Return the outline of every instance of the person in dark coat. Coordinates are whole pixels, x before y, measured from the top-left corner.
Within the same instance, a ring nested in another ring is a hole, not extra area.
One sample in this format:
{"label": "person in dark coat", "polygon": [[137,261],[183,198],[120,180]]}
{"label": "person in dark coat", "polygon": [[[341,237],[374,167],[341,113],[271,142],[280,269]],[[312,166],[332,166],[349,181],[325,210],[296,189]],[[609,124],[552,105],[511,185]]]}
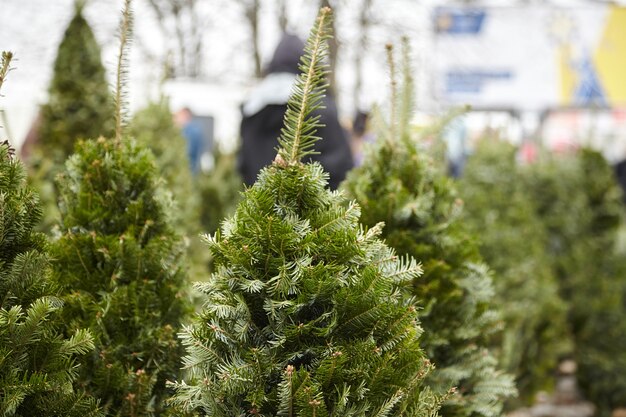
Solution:
{"label": "person in dark coat", "polygon": [[[297,36],[285,34],[276,49],[272,59],[266,70],[266,76],[252,92],[242,107],[242,119],[240,131],[242,142],[238,157],[238,168],[246,185],[252,185],[261,169],[272,163],[277,153],[278,141],[289,98],[299,70],[298,65],[304,49],[304,43]],[[314,161],[319,161],[329,175],[329,188],[336,189],[353,165],[353,161],[347,136],[338,119],[336,103],[332,97],[327,95],[323,100],[325,108],[317,110],[316,114],[320,114],[320,122],[326,126],[318,128],[316,135],[323,139],[315,143],[315,150],[320,153],[309,157]]]}

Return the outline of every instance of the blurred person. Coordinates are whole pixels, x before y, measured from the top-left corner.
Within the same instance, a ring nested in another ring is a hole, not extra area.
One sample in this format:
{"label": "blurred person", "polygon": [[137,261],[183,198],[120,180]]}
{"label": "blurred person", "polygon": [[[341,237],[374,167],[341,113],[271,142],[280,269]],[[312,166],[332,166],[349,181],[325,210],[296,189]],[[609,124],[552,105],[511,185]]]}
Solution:
{"label": "blurred person", "polygon": [[364,156],[364,145],[367,143],[373,143],[375,138],[373,134],[368,130],[369,112],[357,111],[352,127],[351,148],[355,166],[359,166],[362,164]]}
{"label": "blurred person", "polygon": [[187,106],[175,113],[174,119],[176,124],[181,130],[187,144],[187,154],[189,163],[189,167],[193,176],[195,176],[199,173],[204,139],[201,125],[195,120],[192,111]]}
{"label": "blurred person", "polygon": [[452,177],[457,178],[461,176],[465,166],[467,155],[466,143],[467,135],[467,128],[465,122],[464,116],[460,115],[453,119],[444,131],[444,140],[446,144],[446,154],[448,162],[448,167],[449,173]]}
{"label": "blurred person", "polygon": [[[240,133],[242,142],[238,157],[238,168],[246,184],[250,186],[254,183],[260,170],[274,160],[285,113],[287,108],[287,103],[297,76],[300,72],[299,67],[300,58],[304,50],[304,42],[295,35],[285,34],[279,43],[266,70],[266,75],[257,87],[253,89],[246,101],[242,106],[242,118]],[[313,112],[321,116],[320,121],[324,126],[317,129],[316,135],[323,139],[315,143],[315,150],[320,153],[309,158],[320,163],[329,174],[329,187],[335,190],[354,164],[346,133],[339,122],[335,100],[327,92],[323,100],[324,108]]]}

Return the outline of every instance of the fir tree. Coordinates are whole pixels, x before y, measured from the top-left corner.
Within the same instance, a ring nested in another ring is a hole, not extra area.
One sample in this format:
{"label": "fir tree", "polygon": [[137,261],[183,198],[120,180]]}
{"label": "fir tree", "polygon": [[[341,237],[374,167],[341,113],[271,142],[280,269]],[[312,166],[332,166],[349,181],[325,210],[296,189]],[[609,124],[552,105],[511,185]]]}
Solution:
{"label": "fir tree", "polygon": [[[128,126],[129,136],[137,140],[139,145],[151,149],[155,156],[159,174],[164,180],[168,189],[172,191],[176,208],[173,212],[173,224],[183,234],[187,249],[188,258],[192,263],[191,275],[195,277],[206,274],[208,261],[204,247],[199,236],[202,229],[200,199],[202,193],[196,190],[201,187],[192,177],[186,152],[186,143],[180,131],[174,124],[167,100],[163,98],[159,101],[152,103],[135,114]],[[207,205],[212,204],[208,200]]]}
{"label": "fir tree", "polygon": [[359,208],[355,203],[345,207],[343,195],[326,189],[328,178],[318,163],[304,164],[301,160],[312,152],[318,120],[309,116],[321,104],[326,68],[324,63],[330,9],[322,9],[307,43],[299,77],[289,102],[277,157],[272,165],[262,171],[256,184],[246,191],[235,215],[222,224],[221,231],[207,239],[218,269],[209,281],[197,287],[206,294],[206,306],[193,325],[181,334],[188,351],[183,363],[190,373],[189,379],[177,384],[176,404],[213,416],[408,416],[435,415],[439,400],[423,387],[423,381],[431,367],[418,344],[419,330],[415,308],[402,300],[399,289],[419,274],[420,268],[413,260],[399,261],[393,251],[378,239],[379,225],[366,231],[358,224]]}
{"label": "fir tree", "polygon": [[[587,291],[575,298],[571,305],[570,317],[576,317],[579,325],[574,329],[575,351],[574,358],[578,366],[577,379],[583,395],[595,404],[601,416],[608,417],[614,409],[626,407],[626,381],[624,377],[626,370],[626,310],[626,284],[624,280],[626,276],[626,253],[603,258],[599,263],[601,271],[589,277],[587,284],[576,289]],[[586,302],[578,306],[575,302]]]}
{"label": "fir tree", "polygon": [[48,103],[41,107],[41,121],[38,131],[38,140],[33,153],[28,162],[30,168],[32,185],[40,192],[44,213],[40,230],[49,231],[59,218],[57,207],[58,191],[54,182],[56,175],[62,171],[64,161],[69,155],[78,139],[96,138],[100,135],[111,135],[113,126],[113,109],[104,67],[101,62],[100,48],[88,23],[83,16],[84,0],[77,0],[75,4],[75,13],[66,30],[62,41],[59,46],[49,89]]}
{"label": "fir tree", "polygon": [[[497,369],[497,361],[489,351],[490,337],[497,331],[500,321],[492,303],[494,292],[488,269],[482,262],[475,243],[462,224],[462,204],[450,179],[444,176],[419,143],[421,139],[410,126],[413,92],[408,52],[405,48],[404,57],[404,85],[398,100],[392,93],[391,114],[396,117],[378,128],[376,144],[367,150],[362,166],[350,173],[343,186],[362,208],[361,222],[370,227],[384,221],[385,227],[382,235],[388,244],[401,256],[408,255],[423,262],[424,275],[413,281],[406,294],[421,301],[420,320],[425,330],[422,345],[437,368],[429,379],[429,384],[437,392],[444,392],[452,385],[459,387],[459,393],[444,404],[440,414],[447,416],[500,416],[504,400],[515,393],[512,378]],[[395,85],[395,75],[392,71],[392,81]]]}
{"label": "fir tree", "polygon": [[[602,269],[602,260],[612,256],[616,243],[618,231],[623,219],[621,193],[611,168],[600,153],[588,149],[581,149],[574,155],[555,156],[544,154],[539,162],[522,171],[522,182],[534,200],[537,215],[542,219],[548,233],[546,245],[551,257],[553,266],[560,283],[562,296],[568,301],[587,296],[580,288],[588,278],[597,274]],[[574,331],[579,326],[578,319],[572,316]],[[585,303],[583,299],[581,306],[574,302],[572,308],[581,308]]]}
{"label": "fir tree", "polygon": [[553,382],[551,377],[560,357],[571,349],[566,319],[566,307],[558,292],[558,283],[552,271],[545,249],[545,230],[540,220],[536,217],[533,201],[526,191],[515,158],[515,147],[502,142],[483,140],[468,163],[462,180],[459,186],[465,203],[464,219],[469,229],[480,238],[480,252],[495,273],[496,298],[503,311],[505,326],[501,344],[502,348],[501,359],[505,368],[515,375],[521,398],[527,401],[540,389],[549,389]]}
{"label": "fir tree", "polygon": [[[0,416],[47,416],[80,417],[101,415],[95,400],[72,388],[72,383],[78,371],[77,357],[94,349],[93,340],[88,331],[79,330],[68,338],[62,337],[60,328],[55,322],[63,303],[56,296],[56,290],[49,278],[49,261],[45,236],[33,230],[41,218],[41,209],[37,195],[27,186],[25,171],[21,163],[13,159],[14,151],[7,141],[0,143],[0,370]],[[0,87],[6,76],[12,55],[4,51],[0,65]]]}
{"label": "fir tree", "polygon": [[553,156],[543,155],[539,163],[529,166],[523,173],[522,181],[535,202],[537,216],[541,218],[547,231],[546,251],[550,256],[552,267],[559,281],[561,295],[568,303],[568,318],[575,344],[574,356],[579,367],[578,378],[582,389],[587,398],[595,403],[602,415],[608,415],[613,408],[626,406],[626,382],[623,377],[626,367],[626,328],[623,319],[626,314],[626,280],[625,255],[616,251],[618,232],[623,224],[623,208],[620,191],[611,168],[602,155],[589,149],[582,149],[573,155]]}
{"label": "fir tree", "polygon": [[121,144],[103,138],[78,144],[76,153],[68,161],[66,171],[60,182],[62,222],[60,228],[62,235],[53,247],[56,280],[65,292],[64,318],[70,331],[76,327],[89,327],[96,337],[96,352],[84,362],[79,384],[99,398],[109,415],[145,415],[159,408],[165,395],[164,380],[176,377],[181,351],[175,335],[187,308],[182,288],[186,279],[182,263],[183,244],[172,228],[168,216],[168,196],[158,184],[154,161],[149,152],[126,139]]}
{"label": "fir tree", "polygon": [[140,145],[151,150],[155,157],[159,172],[173,193],[175,201],[179,203],[181,209],[176,213],[178,226],[187,233],[199,234],[199,202],[198,196],[194,189],[194,183],[189,168],[189,162],[185,151],[186,143],[180,130],[174,124],[168,101],[164,97],[160,101],[154,102],[136,113],[129,124],[128,129],[129,136],[134,138]]}
{"label": "fir tree", "polygon": [[[53,246],[55,280],[63,289],[67,308],[62,312],[69,332],[78,327],[89,327],[95,336],[96,351],[84,361],[78,385],[100,399],[106,415],[143,416],[164,414],[163,401],[167,394],[164,381],[177,377],[182,349],[176,338],[176,333],[189,306],[183,291],[186,279],[182,261],[182,245],[170,222],[170,196],[161,187],[154,159],[151,153],[123,135],[123,110],[118,108],[116,138],[79,142],[74,155],[69,158],[65,172],[59,182],[61,193],[60,209],[61,213],[60,236]],[[122,35],[128,37],[131,18],[129,0],[127,0],[122,27]],[[120,62],[124,65],[125,41],[121,42]],[[123,95],[120,91],[117,105],[122,107]],[[125,80],[121,76],[118,80],[118,92]]]}
{"label": "fir tree", "polygon": [[59,46],[54,66],[53,78],[49,87],[49,96],[48,103],[42,107],[42,122],[39,133],[41,147],[47,158],[54,156],[57,161],[61,162],[72,152],[75,142],[79,139],[95,138],[100,135],[111,136],[113,125],[113,109],[104,67],[101,62],[101,53],[100,48],[88,23],[83,16],[84,1],[76,1],[75,6],[75,13],[67,28]]}

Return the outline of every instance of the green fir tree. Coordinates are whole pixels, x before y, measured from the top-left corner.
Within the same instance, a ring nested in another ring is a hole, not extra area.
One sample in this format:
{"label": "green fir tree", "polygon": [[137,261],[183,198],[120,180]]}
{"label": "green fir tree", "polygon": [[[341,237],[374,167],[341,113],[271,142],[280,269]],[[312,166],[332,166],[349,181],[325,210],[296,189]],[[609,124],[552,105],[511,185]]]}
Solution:
{"label": "green fir tree", "polygon": [[69,331],[77,327],[89,327],[96,338],[96,352],[85,360],[79,384],[101,400],[108,415],[142,416],[159,410],[166,395],[164,382],[177,376],[181,350],[175,334],[189,308],[183,290],[186,278],[182,262],[183,249],[182,242],[173,229],[169,217],[169,196],[159,184],[154,159],[149,152],[125,138],[122,144],[103,138],[79,143],[76,154],[68,160],[66,171],[60,181],[62,222],[60,226],[61,236],[53,247],[56,282],[63,288],[66,305],[63,315]]}
{"label": "green fir tree", "polygon": [[568,302],[568,319],[575,343],[574,358],[577,362],[579,383],[586,397],[595,403],[602,415],[608,415],[614,408],[626,406],[626,380],[623,376],[626,371],[626,337],[626,256],[617,250],[618,231],[624,227],[622,195],[611,168],[601,154],[590,149],[583,148],[572,155],[543,155],[539,162],[528,167],[524,172],[523,182],[536,204],[537,217],[541,218],[547,231],[546,251],[550,256],[552,267],[559,280],[561,296]]}
{"label": "green fir tree", "polygon": [[516,161],[516,149],[507,143],[483,139],[469,161],[459,187],[465,203],[464,220],[469,229],[479,237],[480,252],[495,273],[496,300],[502,309],[505,326],[501,343],[501,360],[506,369],[515,375],[521,399],[527,403],[538,390],[551,388],[553,384],[552,376],[560,357],[571,349],[566,316],[566,306],[559,294],[558,282],[551,268],[550,261],[544,245],[546,234],[542,222],[536,217],[533,199],[526,191],[522,181],[521,168]]}
{"label": "green fir tree", "polygon": [[[191,262],[191,277],[199,277],[205,275],[207,271],[208,258],[200,236],[202,230],[201,219],[201,207],[200,202],[201,194],[199,182],[192,177],[186,151],[186,143],[179,128],[175,126],[167,99],[163,98],[159,101],[152,103],[134,115],[128,127],[129,136],[137,140],[140,146],[151,149],[155,156],[159,174],[164,181],[167,188],[171,190],[176,207],[173,211],[173,224],[184,236],[188,257]],[[210,201],[202,205],[202,212],[205,205],[212,205]]]}
{"label": "green fir tree", "polygon": [[40,109],[41,120],[37,134],[37,141],[28,162],[32,185],[40,192],[44,213],[40,230],[49,231],[59,218],[57,207],[58,191],[55,184],[55,177],[62,171],[64,161],[72,152],[75,142],[80,139],[95,138],[101,135],[110,136],[113,128],[113,108],[104,66],[102,65],[100,48],[88,23],[83,16],[84,0],[77,0],[75,4],[75,13],[66,30],[58,49],[49,90],[48,102]]}
{"label": "green fir tree", "polygon": [[176,384],[175,404],[210,416],[361,416],[435,416],[440,400],[422,385],[431,367],[418,343],[419,329],[416,308],[401,297],[401,287],[409,283],[421,270],[414,260],[402,261],[378,238],[380,226],[364,230],[358,221],[360,211],[357,204],[346,205],[343,196],[326,188],[328,177],[318,163],[305,164],[301,162],[313,149],[318,119],[309,117],[320,106],[325,84],[327,43],[330,9],[323,8],[307,42],[299,77],[289,102],[277,157],[272,165],[262,171],[256,184],[246,190],[234,216],[223,223],[221,230],[208,239],[217,269],[208,282],[197,285],[206,295],[206,304],[193,325],[181,334],[188,351],[183,363],[189,372],[188,379]]}
{"label": "green fir tree", "polygon": [[12,160],[9,146],[0,143],[0,227],[2,232],[0,242],[0,296],[2,301],[0,311],[0,416],[97,416],[101,415],[94,399],[87,396],[79,390],[75,391],[72,386],[79,370],[77,358],[94,349],[93,340],[89,332],[78,329],[68,338],[63,337],[61,328],[55,320],[59,315],[63,305],[49,276],[50,271],[45,236],[32,231],[41,216],[41,210],[37,196],[26,185],[25,171],[19,162]]}
{"label": "green fir tree", "polygon": [[194,190],[194,184],[186,151],[186,143],[179,128],[174,123],[167,98],[162,99],[151,103],[134,115],[128,126],[128,135],[132,137],[143,147],[151,149],[155,157],[160,174],[172,191],[176,201],[180,203],[180,211],[176,213],[180,227],[185,231],[196,233],[199,228],[199,204],[197,194]]}
{"label": "green fir tree", "polygon": [[[478,252],[478,247],[462,223],[462,204],[452,181],[443,174],[421,145],[425,141],[410,127],[413,93],[408,51],[405,42],[404,61],[404,85],[398,98],[392,92],[391,113],[396,117],[377,129],[378,141],[368,149],[362,165],[349,174],[343,185],[347,192],[362,208],[361,222],[371,227],[382,221],[385,225],[382,235],[387,243],[401,256],[407,255],[421,260],[425,274],[414,280],[405,295],[419,300],[419,317],[425,332],[421,345],[437,367],[427,382],[436,392],[443,393],[451,386],[458,386],[459,392],[444,404],[440,414],[444,416],[500,416],[505,398],[516,394],[512,378],[498,369],[497,361],[489,350],[491,339],[501,323],[492,303],[494,291],[491,277]],[[395,91],[395,78],[392,59],[392,82]]]}
{"label": "green fir tree", "polygon": [[[66,304],[63,314],[68,331],[78,327],[88,327],[95,336],[96,351],[84,360],[78,385],[100,400],[108,416],[150,416],[167,414],[163,402],[167,395],[166,380],[177,378],[182,348],[175,335],[189,309],[189,304],[185,295],[186,273],[182,261],[183,248],[181,240],[173,228],[170,215],[171,203],[170,194],[162,188],[154,158],[150,152],[123,135],[123,96],[121,89],[125,82],[121,73],[118,79],[118,105],[116,138],[81,141],[66,164],[66,171],[59,180],[61,217],[60,236],[53,246],[55,280],[63,290]],[[130,1],[127,0],[121,29],[120,67],[124,67],[131,22]]]}
{"label": "green fir tree", "polygon": [[[57,291],[50,278],[49,260],[45,235],[33,231],[42,214],[37,194],[27,186],[25,170],[22,164],[14,158],[14,150],[5,142],[0,143],[0,378],[0,416],[33,416],[84,417],[101,415],[96,401],[80,391],[74,391],[72,384],[79,370],[77,358],[94,349],[92,337],[88,331],[78,330],[68,338],[64,338],[56,320],[62,308],[62,302],[56,295]],[[0,65],[0,87],[6,76],[12,55],[4,51]]]}
{"label": "green fir tree", "polygon": [[101,50],[89,25],[83,15],[84,1],[76,1],[75,6],[75,13],[66,30],[57,52],[52,80],[49,87],[48,103],[42,107],[42,121],[39,132],[39,144],[47,159],[53,157],[58,163],[62,163],[68,155],[72,153],[74,145],[78,139],[96,138],[101,135],[111,136],[113,127],[113,108],[104,66],[101,61]]}

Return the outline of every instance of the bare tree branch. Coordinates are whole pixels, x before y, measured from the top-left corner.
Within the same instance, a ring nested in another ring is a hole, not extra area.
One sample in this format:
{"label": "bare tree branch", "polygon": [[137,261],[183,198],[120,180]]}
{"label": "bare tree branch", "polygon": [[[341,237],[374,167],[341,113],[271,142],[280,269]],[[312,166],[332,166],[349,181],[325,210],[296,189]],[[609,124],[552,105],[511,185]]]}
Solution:
{"label": "bare tree branch", "polygon": [[174,39],[176,43],[175,48],[170,45],[166,46],[165,60],[174,59],[168,71],[173,76],[184,76],[196,78],[203,74],[203,38],[197,5],[197,0],[148,0],[149,5],[156,15],[156,21],[165,41]]}

